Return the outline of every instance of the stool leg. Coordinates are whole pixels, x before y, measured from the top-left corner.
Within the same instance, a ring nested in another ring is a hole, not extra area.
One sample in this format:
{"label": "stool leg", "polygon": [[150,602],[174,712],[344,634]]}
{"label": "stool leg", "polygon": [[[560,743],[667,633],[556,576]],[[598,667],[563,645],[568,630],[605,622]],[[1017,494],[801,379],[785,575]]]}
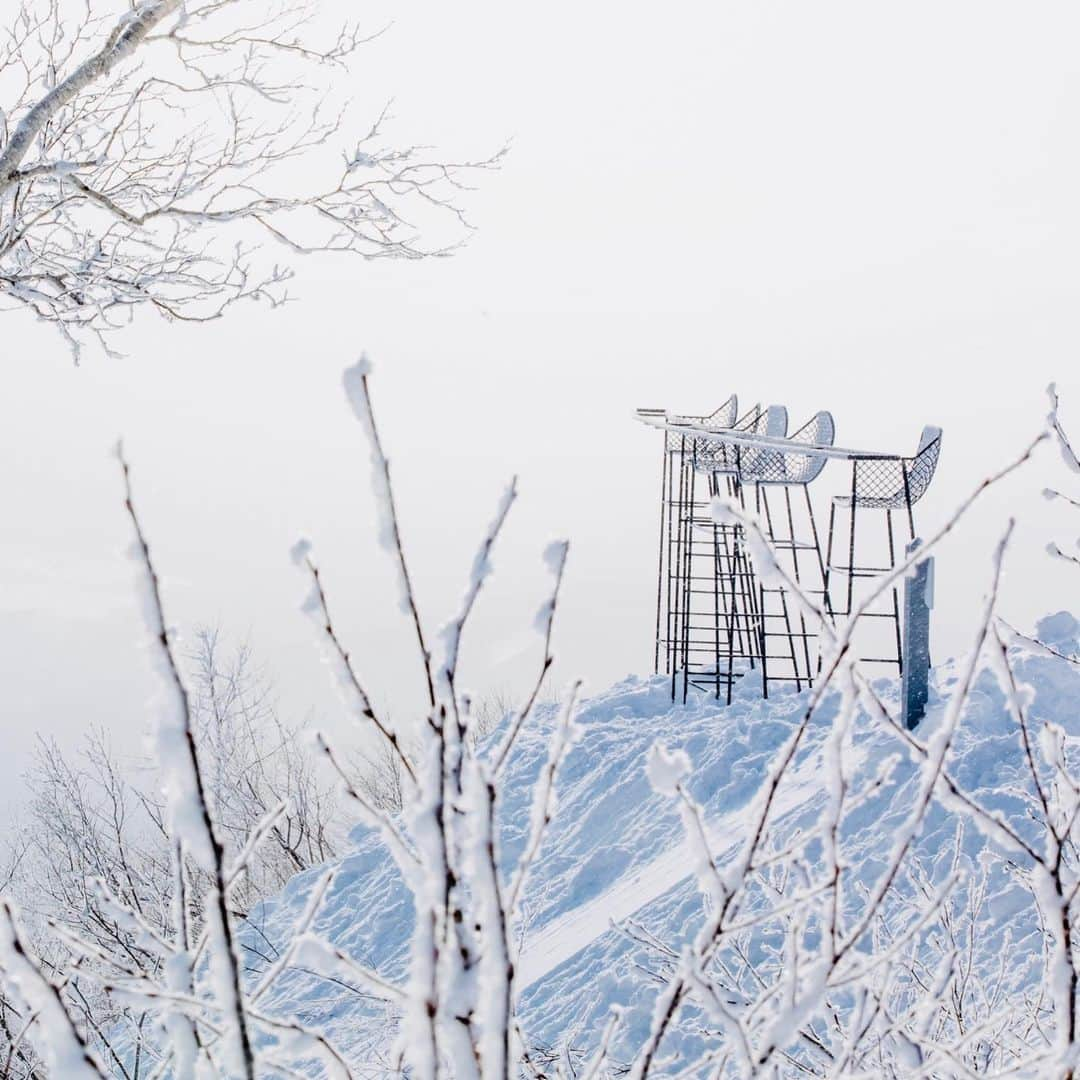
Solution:
{"label": "stool leg", "polygon": [[823,585],[828,609],[834,617],[836,613],[831,600],[831,573],[836,512],[836,503],[831,501],[830,507],[826,554],[823,569]]}
{"label": "stool leg", "polygon": [[[898,589],[894,583],[892,590],[893,614],[895,630],[897,663],[900,675],[903,673],[903,659],[899,596]],[[891,510],[886,509],[886,518],[889,546],[889,556],[890,568],[895,568],[895,545]]]}
{"label": "stool leg", "polygon": [[768,700],[768,673],[767,652],[764,628],[764,621],[763,617],[764,607],[764,597],[763,586],[758,586],[761,590],[760,601],[760,611],[763,615],[759,615],[758,623],[759,637],[759,645],[762,673],[763,698]]}
{"label": "stool leg", "polygon": [[[730,705],[732,700],[734,677],[734,654],[738,615],[737,568],[732,556],[727,530],[723,532],[726,563],[726,571],[728,575],[730,602],[727,608],[727,673],[726,704]],[[740,650],[742,647],[741,630],[739,630],[740,638]]]}
{"label": "stool leg", "polygon": [[[732,526],[732,546],[733,588],[737,578],[742,603],[743,619],[739,624],[740,648],[744,647],[751,671],[756,668],[757,636],[756,628],[752,624],[756,616],[755,591],[749,565],[742,542],[741,526]],[[742,489],[736,477],[728,476],[729,494],[738,498],[743,509],[745,505]]]}
{"label": "stool leg", "polygon": [[848,584],[847,589],[847,614],[850,618],[853,611],[853,587],[855,564],[856,503],[856,470],[853,462],[851,502],[850,513],[849,552]]}
{"label": "stool leg", "polygon": [[659,673],[659,662],[662,616],[663,586],[665,543],[665,527],[666,513],[669,502],[668,473],[668,450],[670,435],[666,430],[664,436],[664,455],[662,464],[659,535],[658,550],[658,567],[654,656],[654,673]]}
{"label": "stool leg", "polygon": [[[714,524],[714,571],[719,589],[719,601],[715,608],[716,698],[720,697],[721,664],[721,620],[723,620],[723,631],[726,636],[727,667],[725,676],[727,684],[727,704],[731,703],[731,687],[733,680],[733,658],[735,645],[733,619],[738,608],[737,597],[737,583],[733,568],[729,540],[730,526]],[[712,495],[718,496],[720,491],[719,475],[713,472],[710,477]]]}
{"label": "stool leg", "polygon": [[[801,587],[798,543],[796,538],[793,512],[789,486],[783,487],[791,544],[792,563],[795,583]],[[809,644],[804,608],[800,601],[799,606],[799,622],[802,638],[806,678],[808,685],[812,685],[811,681],[812,673],[810,657]]]}
{"label": "stool leg", "polygon": [[677,670],[680,652],[681,608],[682,593],[685,586],[683,578],[683,538],[686,514],[685,503],[685,437],[681,437],[678,459],[678,497],[675,509],[675,549],[669,561],[668,649],[669,670],[671,675],[671,699],[675,702]]}
{"label": "stool leg", "polygon": [[909,531],[910,539],[915,540],[915,531],[908,470],[907,462],[902,460],[901,465],[903,481],[905,501],[909,526]]}
{"label": "stool leg", "polygon": [[693,517],[695,510],[695,487],[696,471],[691,463],[688,481],[688,490],[689,494],[686,536],[686,561],[683,646],[683,667],[682,704],[686,703],[688,693],[689,677],[691,621],[691,607],[693,590]]}
{"label": "stool leg", "polygon": [[720,658],[721,652],[720,641],[721,585],[723,578],[719,555],[719,532],[718,525],[714,522],[712,526],[713,538],[713,563],[714,623],[714,663],[715,697],[718,701],[720,695]]}
{"label": "stool leg", "polygon": [[755,666],[755,653],[760,660],[761,653],[759,628],[760,614],[757,602],[758,597],[756,584],[751,563],[740,537],[739,548],[739,557],[740,575],[743,582],[744,607],[746,612],[747,626],[747,636],[750,653],[750,665],[752,671]]}
{"label": "stool leg", "polygon": [[[718,531],[722,548],[718,553],[718,572],[722,575],[725,606],[727,633],[731,639],[737,632],[740,636],[738,647],[742,648],[741,632],[733,622],[733,615],[738,609],[739,586],[731,543],[730,526],[721,526]],[[735,645],[732,640],[731,647]]]}
{"label": "stool leg", "polygon": [[[781,585],[776,588],[780,595],[781,612],[788,642],[797,690],[801,690],[801,680],[786,594],[786,590]],[[757,485],[759,503],[764,506],[765,518],[769,540],[774,542],[777,538],[773,525],[771,513],[766,492],[763,485]],[[765,610],[763,601],[763,615]],[[764,597],[764,588],[762,592]]]}

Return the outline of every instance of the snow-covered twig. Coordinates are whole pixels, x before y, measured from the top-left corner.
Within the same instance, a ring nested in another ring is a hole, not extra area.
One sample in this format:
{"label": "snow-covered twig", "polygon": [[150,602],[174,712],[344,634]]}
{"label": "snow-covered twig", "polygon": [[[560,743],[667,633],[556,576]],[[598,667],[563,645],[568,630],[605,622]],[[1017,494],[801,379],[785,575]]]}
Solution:
{"label": "snow-covered twig", "polygon": [[551,596],[537,614],[537,624],[542,630],[544,637],[543,657],[537,678],[523,707],[512,716],[509,726],[492,758],[494,773],[499,773],[505,765],[519,733],[531,714],[553,660],[551,649],[552,631],[569,548],[568,541],[555,541],[546,548],[544,559],[554,578]]}
{"label": "snow-covered twig", "polygon": [[[0,46],[5,141],[0,146],[0,301],[26,310],[57,329],[77,361],[88,342],[111,352],[109,340],[140,306],[171,322],[211,323],[245,301],[276,307],[288,302],[293,269],[263,251],[264,245],[289,257],[318,253],[364,260],[448,255],[472,231],[460,202],[467,178],[498,167],[503,152],[475,161],[440,160],[422,146],[385,147],[386,108],[360,135],[346,135],[351,110],[336,92],[358,49],[373,38],[348,25],[320,40],[315,0],[275,5],[256,0],[136,0],[117,5],[64,4],[53,0],[22,0],[6,6]],[[326,150],[347,139],[350,148],[337,159]]]}
{"label": "snow-covered twig", "polygon": [[235,1030],[235,1060],[246,1080],[256,1080],[256,1057],[245,1010],[241,972],[228,903],[228,880],[224,851],[215,833],[191,725],[189,697],[175,657],[162,601],[160,582],[133,499],[129,467],[121,449],[117,450],[124,483],[125,505],[135,533],[135,555],[143,571],[144,615],[155,639],[161,668],[172,698],[159,723],[159,752],[163,764],[170,764],[166,791],[170,814],[170,829],[182,849],[189,847],[212,874],[214,883],[208,902],[207,916],[210,933],[219,946],[213,952],[222,969],[219,990]]}
{"label": "snow-covered twig", "polygon": [[104,1080],[107,1074],[86,1043],[56,987],[51,984],[27,952],[19,933],[14,910],[8,901],[0,899],[0,965],[6,978],[13,982],[22,998],[29,1004],[36,1017],[41,1036],[35,1041],[57,1076],[69,1077],[73,1080]]}
{"label": "snow-covered twig", "polygon": [[346,394],[354,412],[363,427],[370,446],[376,504],[380,519],[379,537],[382,546],[394,554],[399,576],[400,601],[412,620],[423,665],[430,707],[435,708],[435,695],[430,652],[427,646],[404,551],[390,476],[389,462],[382,448],[371,400],[368,378],[372,365],[365,354],[353,367],[346,369],[344,379]]}
{"label": "snow-covered twig", "polygon": [[320,572],[313,560],[307,545],[302,542],[293,548],[294,561],[301,561],[308,570],[312,580],[311,592],[304,605],[304,610],[316,619],[328,643],[327,650],[338,684],[347,700],[354,700],[359,714],[373,725],[392,750],[410,779],[415,782],[416,774],[401,745],[397,735],[376,713],[370,698],[364,689],[353,666],[350,655],[340,640],[330,616],[327,598],[323,586]]}

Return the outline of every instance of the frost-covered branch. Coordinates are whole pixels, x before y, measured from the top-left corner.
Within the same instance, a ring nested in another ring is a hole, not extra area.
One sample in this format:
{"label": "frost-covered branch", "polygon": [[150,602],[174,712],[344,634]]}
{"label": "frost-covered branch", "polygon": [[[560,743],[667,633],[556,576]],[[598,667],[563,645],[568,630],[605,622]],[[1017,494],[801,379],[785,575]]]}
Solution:
{"label": "frost-covered branch", "polygon": [[142,569],[143,614],[158,646],[159,667],[170,692],[158,726],[158,760],[170,764],[165,783],[169,830],[182,853],[189,850],[213,878],[206,915],[211,938],[218,945],[213,951],[215,961],[222,966],[218,988],[224,1010],[234,1031],[235,1045],[232,1057],[246,1080],[255,1080],[257,1073],[255,1052],[244,1004],[241,968],[228,901],[229,881],[225,852],[214,827],[192,726],[190,699],[175,656],[162,602],[161,585],[133,499],[129,467],[120,449],[119,456],[124,482],[125,504],[135,535],[134,555]]}
{"label": "frost-covered branch", "polygon": [[497,166],[500,155],[472,162],[434,158],[421,146],[391,146],[384,141],[387,109],[353,135],[351,114],[335,89],[355,71],[355,53],[372,38],[353,25],[325,33],[318,3],[251,0],[115,0],[91,6],[78,0],[24,0],[4,15],[7,31],[0,42],[0,295],[60,330],[77,359],[88,340],[108,348],[109,336],[143,307],[169,320],[215,321],[241,301],[262,301],[274,307],[286,301],[293,271],[264,250],[277,248],[287,259],[318,252],[365,258],[418,258],[449,253],[470,228],[458,201],[474,174]]}
{"label": "frost-covered branch", "polygon": [[390,477],[389,462],[383,450],[376,423],[368,383],[372,367],[365,354],[353,367],[346,370],[344,380],[346,394],[353,410],[363,427],[370,445],[376,505],[380,516],[379,540],[384,548],[393,552],[397,564],[401,607],[409,614],[414,627],[426,680],[429,704],[435,708],[435,693],[431,667],[431,655],[427,646],[406,559]]}

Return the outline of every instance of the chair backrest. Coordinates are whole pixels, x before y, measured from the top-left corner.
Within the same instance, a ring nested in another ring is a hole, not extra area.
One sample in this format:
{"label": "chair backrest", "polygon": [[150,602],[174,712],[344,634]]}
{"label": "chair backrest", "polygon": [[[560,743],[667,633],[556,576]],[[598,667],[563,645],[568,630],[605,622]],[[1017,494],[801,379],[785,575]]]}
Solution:
{"label": "chair backrest", "polygon": [[[695,467],[704,472],[734,474],[738,467],[739,450],[731,443],[715,439],[701,438],[696,441],[695,450]],[[758,426],[766,422],[767,412],[758,404],[754,404],[740,417],[735,417],[728,429],[740,432],[757,433]],[[728,403],[735,403],[734,394]]]}
{"label": "chair backrest", "polygon": [[[736,465],[741,479],[747,482],[758,482],[780,479],[784,473],[784,451],[769,447],[755,446],[746,446],[737,448],[735,453]],[[787,434],[788,414],[786,407],[779,405],[770,405],[759,416],[751,434],[783,439]]]}
{"label": "chair backrest", "polygon": [[922,454],[928,450],[934,442],[940,443],[942,436],[942,429],[936,426],[930,425],[926,425],[923,429],[916,454],[916,457]]}
{"label": "chair backrest", "polygon": [[738,396],[733,394],[720,406],[709,415],[668,414],[667,419],[672,422],[682,424],[688,424],[715,430],[729,430],[735,426],[738,408]]}
{"label": "chair backrest", "polygon": [[782,438],[786,437],[788,428],[788,411],[786,407],[781,405],[769,405],[767,412],[767,421],[765,434],[771,437]]}
{"label": "chair backrest", "polygon": [[767,409],[760,413],[752,433],[780,439],[786,437],[788,424],[788,411],[784,405],[770,405]]}
{"label": "chair backrest", "polygon": [[835,424],[831,413],[823,410],[816,413],[801,427],[790,436],[790,441],[822,446],[832,446],[835,439]]}
{"label": "chair backrest", "polygon": [[926,492],[935,472],[940,453],[942,433],[940,428],[928,426],[923,429],[916,452],[912,457],[865,458],[857,461],[855,477],[855,500],[857,505],[889,509],[913,506]]}
{"label": "chair backrest", "polygon": [[904,459],[904,470],[907,484],[906,501],[913,504],[925,494],[935,473],[940,454],[942,431],[939,427],[928,425],[922,431],[915,457]]}
{"label": "chair backrest", "polygon": [[[725,467],[724,445],[715,439],[699,435],[691,438],[689,443],[695,469],[705,472],[719,471]],[[702,428],[719,432],[731,430],[737,424],[738,412],[738,399],[736,394],[732,394],[722,405],[707,416],[699,417],[682,416],[674,419],[695,423]]]}
{"label": "chair backrest", "polygon": [[750,432],[754,431],[755,427],[763,413],[760,404],[754,404],[743,416],[737,419],[733,426],[733,430]]}
{"label": "chair backrest", "polygon": [[[811,446],[833,446],[835,438],[835,423],[831,413],[827,411],[819,411],[790,437],[792,442],[802,443]],[[807,454],[786,454],[785,465],[789,482],[806,484],[817,478],[828,460],[824,456]]]}
{"label": "chair backrest", "polygon": [[703,419],[706,426],[723,429],[730,429],[735,423],[738,416],[738,398],[736,394],[732,394],[718,409]]}

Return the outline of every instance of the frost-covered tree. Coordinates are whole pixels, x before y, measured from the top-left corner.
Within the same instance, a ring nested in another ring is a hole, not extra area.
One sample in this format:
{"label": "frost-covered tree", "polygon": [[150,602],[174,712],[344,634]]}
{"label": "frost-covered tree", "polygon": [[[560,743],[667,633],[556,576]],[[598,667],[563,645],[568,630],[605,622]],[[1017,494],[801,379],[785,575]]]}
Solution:
{"label": "frost-covered tree", "polygon": [[[162,937],[169,934],[176,881],[172,846],[156,763],[139,753],[120,755],[102,730],[91,730],[76,754],[65,753],[55,742],[42,740],[26,780],[29,799],[20,828],[4,841],[10,852],[1,891],[19,901],[28,943],[50,972],[71,971],[89,947],[102,964],[109,958],[150,976],[157,971],[158,958],[143,947],[130,921],[116,916],[117,909],[134,913],[143,927]],[[327,780],[317,776],[300,727],[286,723],[276,711],[270,685],[245,646],[226,650],[217,631],[199,631],[192,654],[181,658],[190,689],[190,728],[205,781],[205,796],[224,849],[234,857],[265,824],[264,840],[249,855],[229,894],[231,916],[244,926],[258,901],[279,891],[294,874],[319,866],[339,852],[345,829],[341,808]],[[145,1010],[132,1010],[102,991],[101,984],[75,973],[63,991],[85,1028],[95,1033],[100,1052],[110,1058],[111,1033],[139,1030],[147,1018]],[[198,864],[188,859],[184,872],[190,888],[189,914],[194,925],[202,924],[207,883]],[[18,1049],[11,1018],[0,1011],[0,1062],[8,1054],[34,1060],[28,1046]]]}
{"label": "frost-covered tree", "polygon": [[[460,241],[465,220],[453,200],[468,172],[495,162],[457,163],[431,158],[423,148],[387,144],[383,132],[385,113],[356,130],[339,88],[359,76],[353,55],[366,40],[357,27],[328,27],[318,0],[20,0],[3,11],[0,44],[0,297],[10,306],[26,308],[61,331],[76,357],[88,338],[106,346],[108,335],[144,306],[169,319],[199,322],[216,319],[241,300],[261,300],[273,305],[286,300],[291,260],[308,253],[336,253],[365,259],[445,253]],[[268,243],[278,250],[277,262],[262,250]]]}

